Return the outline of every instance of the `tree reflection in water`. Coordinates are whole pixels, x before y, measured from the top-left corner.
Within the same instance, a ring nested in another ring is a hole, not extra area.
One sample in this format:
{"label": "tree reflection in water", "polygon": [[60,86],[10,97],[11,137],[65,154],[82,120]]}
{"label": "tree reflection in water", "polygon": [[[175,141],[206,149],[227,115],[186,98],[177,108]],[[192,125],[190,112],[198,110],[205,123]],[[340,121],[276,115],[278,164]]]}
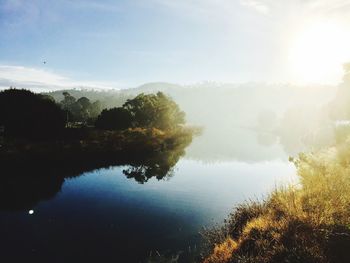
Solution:
{"label": "tree reflection in water", "polygon": [[146,182],[151,178],[154,177],[159,180],[171,177],[173,173],[173,168],[179,160],[185,153],[185,149],[186,145],[180,145],[168,150],[156,153],[155,155],[142,162],[132,164],[127,168],[122,171],[128,178],[134,178],[138,182],[142,184]]}
{"label": "tree reflection in water", "polygon": [[30,158],[6,162],[0,161],[2,172],[0,188],[0,210],[9,211],[30,209],[40,201],[52,199],[61,189],[65,178],[70,178],[79,176],[84,172],[115,166],[128,166],[122,172],[129,178],[133,178],[139,183],[143,184],[153,177],[159,180],[170,177],[174,166],[185,153],[185,148],[192,142],[192,135],[175,138],[161,145],[161,147],[155,147],[146,151],[138,151],[133,147],[132,151],[128,150],[105,154],[97,153],[77,156],[76,158],[68,158],[59,162],[57,159],[51,160],[49,156],[44,159],[37,160]]}

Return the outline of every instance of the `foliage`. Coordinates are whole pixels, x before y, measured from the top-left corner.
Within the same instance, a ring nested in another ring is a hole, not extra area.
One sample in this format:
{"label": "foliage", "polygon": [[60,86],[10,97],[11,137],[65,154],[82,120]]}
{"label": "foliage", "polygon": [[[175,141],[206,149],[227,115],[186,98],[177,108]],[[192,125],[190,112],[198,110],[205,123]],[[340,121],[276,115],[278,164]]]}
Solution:
{"label": "foliage", "polygon": [[104,110],[99,116],[96,122],[96,127],[103,129],[111,129],[109,130],[117,129],[134,128],[138,127],[145,128],[155,128],[163,130],[176,128],[180,125],[185,123],[185,114],[180,110],[178,105],[173,100],[159,91],[156,95],[152,94],[144,95],[146,94],[141,94],[132,99],[127,100],[122,107],[115,108],[108,110]]}
{"label": "foliage", "polygon": [[127,100],[123,107],[128,110],[131,114],[133,118],[133,127],[152,127],[160,129],[168,129],[173,128],[185,122],[185,114],[181,111],[176,103],[169,97],[168,97],[161,92],[158,92],[156,95],[152,94],[144,95],[146,94],[141,94],[137,96],[133,99]]}
{"label": "foliage", "polygon": [[13,136],[31,138],[51,138],[56,136],[61,132],[65,125],[65,120],[64,113],[56,103],[49,97],[32,93],[31,91],[14,89],[10,89],[0,92],[0,125],[5,125],[5,136]]}
{"label": "foliage", "polygon": [[209,257],[204,260],[204,263],[227,262],[228,262],[232,256],[232,255],[237,248],[238,246],[236,242],[231,238],[227,236],[226,240],[219,244],[215,245],[213,253]]}
{"label": "foliage", "polygon": [[122,130],[131,127],[132,121],[132,117],[131,113],[127,110],[121,107],[118,108],[106,109],[103,110],[97,119],[95,124],[96,128],[107,130]]}

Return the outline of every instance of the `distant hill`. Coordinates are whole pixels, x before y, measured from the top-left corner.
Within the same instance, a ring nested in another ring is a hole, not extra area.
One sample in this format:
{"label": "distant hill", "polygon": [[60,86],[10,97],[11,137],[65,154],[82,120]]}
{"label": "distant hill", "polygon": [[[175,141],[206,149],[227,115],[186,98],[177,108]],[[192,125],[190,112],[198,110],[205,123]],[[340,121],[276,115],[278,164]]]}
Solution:
{"label": "distant hill", "polygon": [[[320,128],[318,123],[324,123],[328,116],[328,110],[327,106],[334,98],[338,88],[334,86],[314,86],[272,85],[252,83],[242,84],[231,84],[205,83],[188,86],[156,82],[158,83],[148,83],[138,87],[129,89],[100,91],[90,90],[66,90],[73,96],[77,98],[84,96],[93,101],[100,100],[103,108],[121,106],[127,99],[135,97],[138,93],[154,93],[161,91],[172,97],[186,113],[187,123],[204,126],[205,134],[195,142],[196,147],[189,149],[192,157],[204,159],[204,155],[212,154],[207,159],[219,158],[223,156],[235,158],[247,150],[245,158],[250,158],[254,160],[268,158],[265,152],[260,150],[260,156],[255,156],[247,144],[243,144],[239,139],[241,133],[239,129],[268,133],[283,133],[286,150],[290,153],[300,149],[301,140],[314,136],[312,132]],[[47,92],[57,101],[63,100],[62,91]],[[252,136],[253,144],[258,140],[263,144],[270,143],[265,139],[266,135],[262,134],[258,139]],[[296,138],[289,138],[290,134],[297,134]],[[289,120],[284,117],[287,111]],[[281,151],[277,149],[276,156]]]}
{"label": "distant hill", "polygon": [[[250,83],[238,85],[236,84],[215,84],[211,85],[207,83],[189,86],[184,86],[168,83],[156,82],[154,83],[148,83],[138,87],[129,89],[100,91],[96,90],[81,90],[75,89],[69,90],[65,90],[75,97],[78,98],[85,96],[91,100],[100,100],[104,108],[108,108],[120,106],[128,99],[133,97],[140,93],[154,93],[161,91],[172,97],[186,113],[189,121],[197,124],[206,125],[219,122],[234,123],[246,126],[253,123],[261,111],[270,111],[279,116],[283,114],[288,108],[301,106],[316,107],[327,104],[335,96],[337,88],[333,86],[312,86],[272,85]],[[58,102],[63,99],[62,90],[45,93],[51,96]]]}

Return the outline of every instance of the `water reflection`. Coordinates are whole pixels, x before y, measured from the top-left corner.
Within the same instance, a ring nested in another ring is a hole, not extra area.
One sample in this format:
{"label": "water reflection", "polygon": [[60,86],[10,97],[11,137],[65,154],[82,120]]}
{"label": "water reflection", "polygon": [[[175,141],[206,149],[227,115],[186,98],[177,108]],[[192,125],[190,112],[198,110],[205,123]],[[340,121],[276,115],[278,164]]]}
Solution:
{"label": "water reflection", "polygon": [[2,176],[0,186],[0,210],[10,211],[19,210],[28,210],[35,206],[38,202],[51,199],[61,190],[64,179],[63,177],[39,176],[32,177],[28,174],[19,175],[11,174],[11,176]]}
{"label": "water reflection", "polygon": [[293,123],[290,125],[285,124],[269,129],[263,129],[259,126],[245,127],[232,127],[225,129],[216,129],[213,127],[206,127],[201,137],[196,137],[187,151],[186,157],[191,159],[198,160],[210,163],[221,161],[240,161],[248,163],[253,163],[274,160],[283,160],[287,161],[289,156],[294,156],[303,151],[310,151],[310,149],[319,149],[335,142],[335,126],[331,123],[323,123],[323,127],[312,128],[299,124],[303,127],[296,128],[297,124]]}
{"label": "water reflection", "polygon": [[204,131],[202,136],[196,137],[187,151],[186,157],[196,160],[200,160],[204,162],[211,163],[219,161],[240,161],[250,163],[280,159],[288,160],[288,157],[282,146],[278,142],[278,136],[271,132],[262,132],[254,128],[242,127],[233,127],[226,129],[216,129],[212,127],[207,127]]}
{"label": "water reflection", "polygon": [[32,158],[27,158],[20,161],[8,161],[0,160],[0,164],[2,168],[0,190],[0,210],[28,210],[35,206],[38,202],[51,199],[60,191],[66,178],[78,176],[88,171],[115,166],[123,166],[123,174],[128,178],[132,179],[138,183],[143,184],[153,178],[160,180],[168,178],[174,175],[174,167],[186,151],[186,158],[197,160],[206,163],[212,163],[226,161],[238,161],[246,163],[253,163],[280,160],[287,162],[289,155],[293,155],[303,150],[305,138],[300,134],[294,136],[294,133],[270,131],[266,129],[240,127],[228,129],[215,129],[208,127],[200,137],[196,137],[192,143],[192,138],[178,138],[167,146],[155,151],[149,152],[136,151],[134,150],[113,155],[107,154],[102,156],[100,153],[81,156],[70,156],[59,162],[47,156],[39,160]]}
{"label": "water reflection", "polygon": [[[180,140],[172,143],[167,147],[157,151],[134,155],[129,154],[117,156],[93,156],[81,158],[66,158],[65,162],[58,163],[47,160],[40,163],[28,162],[24,165],[4,165],[0,186],[0,218],[3,223],[0,228],[4,253],[3,258],[20,261],[41,262],[52,262],[53,258],[58,262],[143,262],[157,251],[162,255],[179,255],[179,262],[191,262],[190,257],[200,245],[199,231],[203,227],[219,222],[225,218],[234,205],[249,198],[260,198],[282,180],[287,180],[294,172],[293,166],[282,160],[261,162],[260,159],[273,160],[282,150],[271,154],[275,146],[268,143],[259,143],[256,133],[246,129],[233,132],[234,141],[229,143],[232,137],[221,138],[222,144],[211,143],[205,135],[195,138],[194,144],[188,147],[190,140]],[[187,160],[183,158],[185,150],[198,153],[207,158],[200,161]],[[216,162],[233,156],[240,161]],[[109,166],[114,166],[109,169],[102,169],[82,174],[85,171]],[[160,183],[156,180],[166,179],[172,176],[171,180]],[[22,212],[8,213],[9,210],[22,210]],[[205,160],[212,163],[209,166]],[[60,194],[53,198],[60,190]],[[48,202],[39,202],[50,199]]]}
{"label": "water reflection", "polygon": [[128,178],[134,178],[138,182],[142,184],[146,182],[151,178],[154,177],[160,180],[173,175],[173,168],[179,160],[185,153],[185,149],[188,144],[179,144],[178,146],[161,152],[157,152],[150,156],[150,158],[145,158],[142,162],[138,162],[130,164],[128,168],[124,169],[123,172]]}
{"label": "water reflection", "polygon": [[160,150],[144,153],[140,152],[136,153],[124,152],[117,156],[76,156],[76,158],[67,158],[64,163],[57,163],[57,160],[53,160],[48,157],[44,160],[26,159],[19,163],[0,161],[2,168],[2,172],[0,188],[0,210],[4,210],[8,211],[15,210],[27,210],[35,206],[38,202],[51,199],[60,191],[64,182],[65,178],[78,176],[85,172],[101,168],[105,168],[115,166],[126,166],[122,173],[128,178],[132,178],[139,183],[143,184],[153,177],[159,180],[172,176],[172,172],[173,168],[179,160],[185,153],[185,149],[191,142],[192,138],[177,138],[173,142],[168,144]]}

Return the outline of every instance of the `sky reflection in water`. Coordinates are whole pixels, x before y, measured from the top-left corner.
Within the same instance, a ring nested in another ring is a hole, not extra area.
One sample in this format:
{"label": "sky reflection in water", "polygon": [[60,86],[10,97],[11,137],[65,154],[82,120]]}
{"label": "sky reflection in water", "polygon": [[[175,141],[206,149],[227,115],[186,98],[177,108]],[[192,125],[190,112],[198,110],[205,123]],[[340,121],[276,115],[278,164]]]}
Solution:
{"label": "sky reflection in water", "polygon": [[4,257],[14,260],[30,260],[38,262],[71,262],[76,261],[95,262],[99,260],[105,262],[118,262],[122,257],[124,262],[135,262],[146,257],[150,252],[155,250],[163,252],[185,250],[198,244],[198,232],[202,227],[221,222],[229,213],[235,204],[248,199],[261,198],[278,184],[295,180],[295,167],[287,161],[286,155],[269,161],[265,160],[257,162],[229,160],[212,162],[199,160],[189,154],[180,160],[175,166],[170,176],[158,181],[154,176],[143,184],[138,183],[132,178],[127,178],[123,172],[128,166],[120,166],[87,172],[77,177],[65,179],[58,193],[51,199],[41,201],[35,205],[14,211],[0,211],[1,224],[0,229],[0,242],[5,252]]}

